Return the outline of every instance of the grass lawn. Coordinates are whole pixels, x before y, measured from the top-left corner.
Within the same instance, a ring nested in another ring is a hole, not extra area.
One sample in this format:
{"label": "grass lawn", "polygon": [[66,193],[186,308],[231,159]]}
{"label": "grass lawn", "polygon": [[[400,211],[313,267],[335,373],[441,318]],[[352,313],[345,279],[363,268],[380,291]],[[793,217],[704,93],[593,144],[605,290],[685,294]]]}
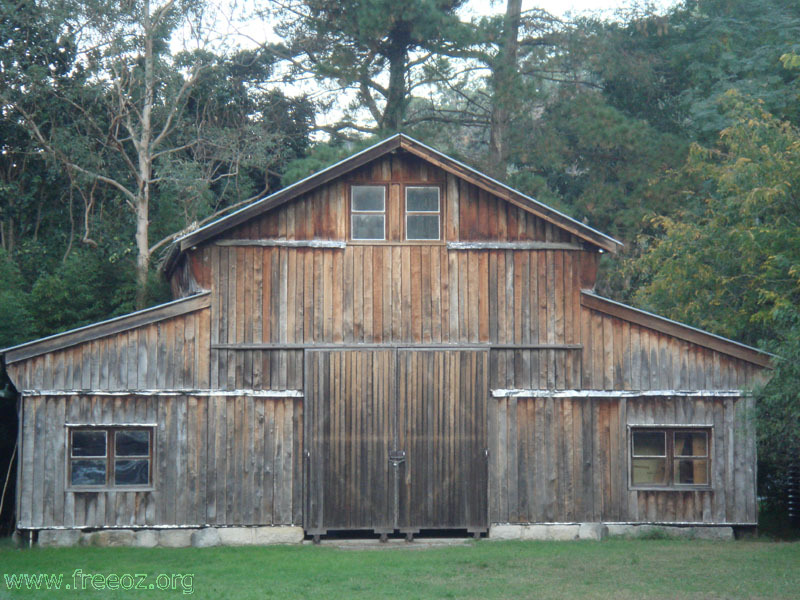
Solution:
{"label": "grass lawn", "polygon": [[[5,579],[0,582],[0,597],[162,598],[184,596],[184,588],[193,592],[190,597],[215,599],[310,598],[321,599],[402,598],[592,598],[797,598],[800,594],[800,543],[752,541],[720,542],[661,540],[609,540],[601,542],[479,542],[466,546],[428,549],[347,550],[312,546],[187,549],[112,549],[88,548],[16,550],[8,543],[0,543],[0,570],[4,576],[19,573],[43,573],[64,574],[62,585],[72,584],[75,569],[92,574],[146,574],[145,587],[150,583],[165,585],[166,578],[156,579],[159,574],[192,574],[191,580],[176,581],[177,590],[111,591],[8,591]],[[92,587],[87,577],[84,588]],[[121,582],[130,586],[130,578]]]}

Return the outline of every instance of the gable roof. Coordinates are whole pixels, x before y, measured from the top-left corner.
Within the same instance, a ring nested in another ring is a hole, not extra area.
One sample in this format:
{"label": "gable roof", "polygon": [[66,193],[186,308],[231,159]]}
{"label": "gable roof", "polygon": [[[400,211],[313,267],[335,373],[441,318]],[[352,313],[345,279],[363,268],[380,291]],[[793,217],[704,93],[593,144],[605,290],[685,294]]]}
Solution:
{"label": "gable roof", "polygon": [[602,297],[589,290],[581,290],[581,305],[585,307],[671,336],[766,368],[772,368],[772,359],[777,358],[774,354],[683,324],[676,321]]}
{"label": "gable roof", "polygon": [[425,160],[454,175],[470,182],[482,189],[503,199],[571,233],[599,249],[616,252],[623,246],[621,242],[570,217],[404,134],[398,133],[327,168],[313,174],[293,184],[214,221],[177,239],[174,243],[177,252],[173,251],[168,259],[165,268],[168,273],[180,253],[254,217],[279,206],[317,187],[356,169],[382,156],[398,150],[404,150]]}

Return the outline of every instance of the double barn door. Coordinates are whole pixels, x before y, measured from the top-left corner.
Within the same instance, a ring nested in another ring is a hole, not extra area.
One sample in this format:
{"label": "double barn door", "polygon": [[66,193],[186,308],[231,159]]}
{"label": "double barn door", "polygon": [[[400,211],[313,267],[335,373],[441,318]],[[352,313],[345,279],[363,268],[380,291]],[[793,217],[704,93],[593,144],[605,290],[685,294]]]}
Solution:
{"label": "double barn door", "polygon": [[305,366],[306,532],[316,536],[331,530],[369,529],[379,533],[401,532],[415,533],[422,529],[465,529],[476,533],[487,529],[487,439],[486,410],[488,390],[488,351],[480,350],[379,349],[365,350],[306,351]]}

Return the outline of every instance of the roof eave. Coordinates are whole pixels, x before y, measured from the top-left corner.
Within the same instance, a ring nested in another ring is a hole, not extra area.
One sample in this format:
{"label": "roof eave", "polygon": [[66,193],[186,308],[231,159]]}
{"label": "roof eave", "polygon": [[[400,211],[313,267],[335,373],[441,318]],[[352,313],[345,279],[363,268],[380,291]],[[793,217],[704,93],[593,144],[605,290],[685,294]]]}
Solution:
{"label": "roof eave", "polygon": [[624,247],[623,243],[550,207],[471,167],[442,153],[435,149],[400,133],[401,148],[428,160],[434,155],[438,160],[438,166],[455,175],[468,178],[474,183],[486,191],[499,196],[523,208],[534,210],[537,215],[555,225],[563,228],[586,241],[612,253],[616,253]]}
{"label": "roof eave", "polygon": [[197,294],[117,317],[27,342],[0,350],[0,355],[4,355],[5,363],[9,364],[97,339],[202,309],[210,306],[210,291],[204,291]]}
{"label": "roof eave", "polygon": [[397,134],[365,149],[274,193],[217,220],[176,240],[182,251],[197,245],[223,231],[240,224],[251,218],[269,210],[313,188],[328,182],[347,172],[357,168],[379,157],[400,147],[401,134]]}

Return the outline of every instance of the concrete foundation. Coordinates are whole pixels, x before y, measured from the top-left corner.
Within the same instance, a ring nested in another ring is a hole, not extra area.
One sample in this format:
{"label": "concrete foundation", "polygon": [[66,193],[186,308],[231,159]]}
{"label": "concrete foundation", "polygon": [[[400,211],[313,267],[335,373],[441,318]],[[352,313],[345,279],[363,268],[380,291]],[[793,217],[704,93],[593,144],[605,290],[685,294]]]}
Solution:
{"label": "concrete foundation", "polygon": [[225,527],[154,529],[110,529],[98,531],[82,531],[77,529],[39,530],[37,545],[44,547],[95,546],[100,547],[163,547],[170,548],[254,545],[299,544],[305,539],[302,527],[284,526],[264,527]]}
{"label": "concrete foundation", "polygon": [[648,539],[672,538],[729,541],[734,539],[734,532],[731,526],[711,526],[695,525],[683,526],[655,525],[645,524],[641,525],[619,524],[609,524],[608,529],[608,535],[612,537],[643,538]]}
{"label": "concrete foundation", "polygon": [[531,524],[527,525],[495,524],[490,527],[488,539],[493,540],[525,540],[546,541],[599,540],[605,538],[607,531],[605,525],[598,523],[583,523],[581,524]]}
{"label": "concrete foundation", "polygon": [[707,526],[703,525],[673,526],[622,524],[582,523],[576,524],[495,524],[490,527],[489,540],[535,540],[539,541],[600,540],[610,537],[622,537],[644,539],[667,539],[671,538],[707,540],[734,540],[733,528],[726,526]]}

